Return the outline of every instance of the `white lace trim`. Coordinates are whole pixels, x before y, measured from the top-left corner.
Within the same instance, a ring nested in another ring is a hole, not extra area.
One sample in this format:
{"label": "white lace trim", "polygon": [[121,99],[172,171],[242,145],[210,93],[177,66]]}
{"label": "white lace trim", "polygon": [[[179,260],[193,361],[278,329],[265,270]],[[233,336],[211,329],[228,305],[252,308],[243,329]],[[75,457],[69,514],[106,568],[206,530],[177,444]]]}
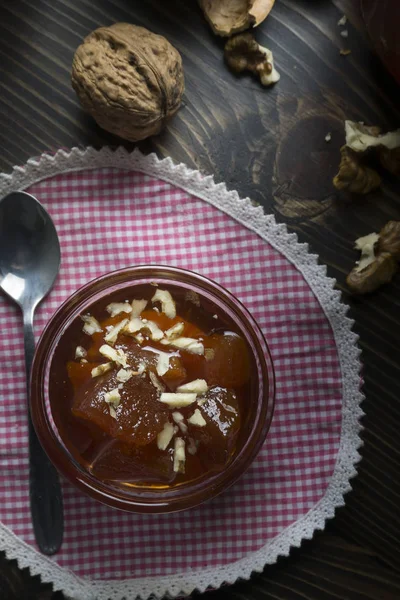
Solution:
{"label": "white lace trim", "polygon": [[204,591],[209,587],[217,588],[224,583],[233,583],[239,578],[248,579],[254,571],[261,572],[266,564],[273,564],[280,555],[288,556],[291,546],[299,547],[303,539],[311,539],[316,529],[324,530],[326,520],[333,517],[336,508],[344,504],[344,496],[351,488],[350,481],[356,474],[355,465],[361,460],[358,451],[362,444],[359,434],[362,428],[359,421],[363,413],[360,407],[363,395],[360,391],[360,365],[356,334],[352,332],[353,321],[346,316],[348,307],[341,302],[340,292],[333,289],[335,281],[326,275],[326,266],[318,264],[317,256],[309,253],[307,244],[299,244],[296,234],[288,232],[285,224],[277,224],[273,215],[265,215],[262,207],[255,207],[249,198],[241,199],[236,191],[228,191],[224,183],[215,184],[212,176],[203,176],[199,171],[191,170],[183,164],[175,165],[170,158],[159,160],[155,154],[146,156],[135,150],[132,154],[121,148],[114,151],[106,147],[100,150],[74,148],[69,152],[60,149],[55,155],[44,154],[38,159],[30,159],[24,167],[15,167],[10,175],[0,174],[0,198],[12,191],[24,189],[36,182],[68,171],[107,167],[140,171],[171,183],[218,208],[255,232],[286,257],[303,275],[318,299],[331,325],[338,350],[343,382],[343,414],[341,438],[335,469],[325,495],[307,514],[287,528],[262,548],[231,564],[169,576],[111,581],[95,581],[77,577],[71,572],[59,566],[16,537],[8,528],[0,523],[0,544],[9,559],[17,559],[20,568],[28,567],[33,575],[39,574],[44,582],[52,582],[55,590],[60,590],[77,600],[103,600],[154,596],[159,598],[167,594],[174,597],[180,594],[188,595],[194,590]]}

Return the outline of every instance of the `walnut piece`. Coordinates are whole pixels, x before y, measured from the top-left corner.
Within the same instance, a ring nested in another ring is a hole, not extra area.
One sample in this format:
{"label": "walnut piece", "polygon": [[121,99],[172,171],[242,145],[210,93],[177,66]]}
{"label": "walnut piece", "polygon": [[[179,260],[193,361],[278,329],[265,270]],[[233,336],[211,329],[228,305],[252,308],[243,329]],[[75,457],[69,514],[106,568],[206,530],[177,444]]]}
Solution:
{"label": "walnut piece", "polygon": [[365,194],[379,187],[381,183],[381,179],[378,173],[374,170],[362,164],[357,152],[355,152],[346,145],[341,147],[341,160],[338,174],[333,178],[333,183],[337,190],[346,190],[352,193]]}
{"label": "walnut piece", "polygon": [[400,176],[400,129],[382,135],[380,127],[368,127],[363,124],[345,120],[346,145],[356,152],[361,153],[367,152],[370,154],[374,152],[376,153],[383,167],[394,175]]}
{"label": "walnut piece", "polygon": [[199,0],[200,6],[214,33],[223,37],[229,37],[234,34],[259,25],[269,14],[274,4],[275,0]]}
{"label": "walnut piece", "polygon": [[365,165],[365,159],[375,159],[375,163],[379,161],[384,168],[396,176],[400,176],[400,129],[382,135],[380,128],[346,120],[345,123],[346,145],[341,149],[342,157],[339,173],[332,181],[337,189],[347,189],[352,192],[365,194],[379,186],[381,182],[381,178],[375,170]]}
{"label": "walnut piece", "polygon": [[356,152],[364,152],[370,148],[382,146],[390,150],[400,147],[400,128],[399,130],[381,135],[381,131],[379,127],[368,127],[363,124],[347,120],[345,123],[346,145]]}
{"label": "walnut piece", "polygon": [[394,258],[388,253],[382,253],[364,270],[359,272],[354,269],[351,271],[346,280],[348,287],[353,293],[360,294],[365,294],[373,292],[382,285],[390,281],[397,269],[397,264]]}
{"label": "walnut piece", "polygon": [[379,235],[378,246],[378,252],[389,252],[392,256],[398,260],[400,260],[400,221],[389,221],[382,229]]}
{"label": "walnut piece", "polygon": [[385,283],[391,280],[397,269],[400,258],[400,221],[389,221],[382,229],[379,234],[370,234],[356,240],[355,247],[362,251],[361,259],[357,266],[353,268],[346,280],[348,286],[353,293],[358,294],[364,294],[372,292]]}
{"label": "walnut piece", "polygon": [[279,73],[275,70],[272,52],[268,49],[263,47],[258,44],[251,33],[245,33],[234,36],[226,42],[224,53],[226,62],[233,71],[240,73],[246,70],[250,71],[258,75],[262,84],[266,86],[279,81],[280,77]]}
{"label": "walnut piece", "polygon": [[355,244],[355,248],[361,251],[361,256],[360,260],[355,268],[356,271],[359,272],[363,270],[371,264],[373,263],[376,258],[375,253],[375,248],[377,243],[379,239],[379,234],[375,233],[370,234],[360,238],[356,240]]}
{"label": "walnut piece", "polygon": [[91,114],[101,127],[114,134],[131,141],[140,140],[160,132],[166,123],[178,110],[184,90],[184,80],[181,57],[176,49],[163,37],[155,34],[144,28],[126,23],[118,23],[108,27],[102,27],[89,34],[78,48],[73,59],[72,72],[72,85],[84,109]]}

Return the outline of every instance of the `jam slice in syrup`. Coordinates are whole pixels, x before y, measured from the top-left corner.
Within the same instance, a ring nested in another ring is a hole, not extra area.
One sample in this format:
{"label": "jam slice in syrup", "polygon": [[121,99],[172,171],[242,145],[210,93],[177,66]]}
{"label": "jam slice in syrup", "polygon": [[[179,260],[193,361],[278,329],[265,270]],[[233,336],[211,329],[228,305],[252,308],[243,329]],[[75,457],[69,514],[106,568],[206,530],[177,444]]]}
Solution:
{"label": "jam slice in syrup", "polygon": [[160,452],[155,443],[149,445],[144,447],[133,447],[115,440],[110,440],[105,447],[100,449],[97,455],[89,464],[89,469],[93,475],[102,480],[107,480],[112,482],[133,483],[140,483],[144,481],[148,483],[156,483],[167,484],[173,481],[175,474],[173,471],[173,460],[171,452]]}
{"label": "jam slice in syrup", "polygon": [[200,451],[199,456],[200,460],[206,469],[215,469],[219,470],[225,466],[229,460],[234,450],[237,436],[239,431],[240,423],[239,403],[235,391],[216,386],[209,389],[200,403],[199,409],[206,422],[206,426],[202,427],[191,426],[189,422],[189,433],[199,444]]}
{"label": "jam slice in syrup", "polygon": [[214,333],[205,339],[205,348],[211,351],[212,359],[206,362],[205,367],[205,377],[209,385],[216,385],[226,388],[235,388],[243,385],[249,380],[250,374],[250,362],[246,344],[244,340],[236,334],[231,332],[227,332],[223,334]]}
{"label": "jam slice in syrup", "polygon": [[[153,321],[164,332],[180,322],[184,324],[179,336],[199,340],[204,346],[204,354],[196,354],[170,344],[152,340],[148,331],[142,330],[143,341],[139,343],[134,337],[120,333],[113,347],[123,352],[133,375],[122,383],[116,376],[122,365],[113,364],[112,370],[93,378],[91,369],[108,361],[99,351],[104,342],[106,328],[118,324],[126,315],[118,315],[100,322],[104,333],[94,333],[88,347],[87,338],[77,340],[78,344],[86,345],[87,353],[84,362],[70,361],[66,367],[74,392],[71,408],[72,416],[79,421],[80,429],[86,423],[91,442],[88,452],[83,452],[82,459],[90,471],[100,479],[125,484],[171,485],[202,477],[208,473],[223,470],[231,459],[235,451],[241,422],[241,410],[247,395],[250,376],[250,362],[246,343],[238,334],[223,329],[213,332],[215,321],[209,314],[203,323],[186,320],[184,312],[171,319],[161,312],[149,308],[140,315],[141,319]],[[199,394],[191,405],[174,408],[160,401],[161,388],[167,392],[179,392],[179,386],[199,379],[206,380],[208,391]],[[185,443],[185,465],[183,470],[174,471],[174,442],[179,436]],[[158,439],[167,422],[173,429],[173,435],[166,449],[159,448]],[[169,353],[169,369],[161,375],[156,372],[159,352]],[[112,411],[105,399],[105,393],[118,389],[119,400]],[[198,424],[189,422],[195,411],[199,411],[202,418]],[[164,334],[163,342],[169,341]],[[188,313],[193,314],[193,306]]]}
{"label": "jam slice in syrup", "polygon": [[169,409],[159,402],[156,389],[147,377],[133,376],[119,389],[120,399],[120,404],[115,408],[116,418],[111,417],[109,406],[104,399],[105,392],[118,388],[119,383],[116,377],[117,369],[90,380],[86,385],[81,386],[75,397],[72,410],[74,415],[93,422],[111,437],[117,438],[128,444],[140,446],[150,443],[162,429],[169,416]]}

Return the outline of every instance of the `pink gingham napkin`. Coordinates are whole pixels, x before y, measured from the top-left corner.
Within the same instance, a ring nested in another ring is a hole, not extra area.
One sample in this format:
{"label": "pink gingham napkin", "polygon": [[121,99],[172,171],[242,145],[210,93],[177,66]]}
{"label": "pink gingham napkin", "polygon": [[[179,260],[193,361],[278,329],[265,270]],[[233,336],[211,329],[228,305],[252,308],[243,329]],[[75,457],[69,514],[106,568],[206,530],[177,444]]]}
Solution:
{"label": "pink gingham napkin", "polygon": [[[186,592],[248,576],[253,568],[260,568],[313,532],[318,519],[310,526],[307,519],[327,498],[343,440],[344,382],[335,318],[317,297],[314,278],[326,278],[314,260],[308,281],[295,262],[257,232],[257,218],[250,215],[246,224],[246,209],[234,218],[228,204],[239,202],[207,179],[203,180],[214,195],[201,192],[202,177],[182,170],[174,176],[174,166],[169,162],[168,178],[154,157],[150,160],[137,154],[129,167],[110,152],[94,167],[83,153],[79,170],[68,171],[67,155],[57,175],[57,159],[46,157],[28,178],[29,168],[17,171],[18,186],[41,179],[26,188],[49,210],[58,231],[62,252],[62,267],[54,289],[38,309],[34,328],[38,336],[55,309],[79,286],[104,273],[127,266],[148,263],[176,265],[202,273],[224,285],[248,307],[263,330],[271,350],[276,373],[276,410],[268,440],[247,473],[228,492],[198,508],[173,515],[139,515],[122,513],[97,503],[64,481],[65,535],[61,551],[51,560],[37,555],[29,511],[27,426],[22,326],[19,311],[1,295],[0,310],[2,327],[0,373],[0,519],[4,526],[1,536],[10,556],[15,556],[67,592],[78,590],[86,598],[110,594],[118,598],[127,592],[141,595]],[[356,453],[358,426],[355,418],[351,451]],[[358,371],[357,353],[349,354],[355,377]],[[288,234],[270,222],[269,229],[276,228],[278,241]],[[19,539],[26,543],[25,562],[18,550]],[[341,305],[329,282],[332,302]],[[12,544],[4,532],[13,532],[17,538]],[[355,460],[355,456],[345,479],[346,488]],[[360,399],[357,385],[351,392],[357,396],[356,409]],[[328,505],[323,521],[332,511]]]}

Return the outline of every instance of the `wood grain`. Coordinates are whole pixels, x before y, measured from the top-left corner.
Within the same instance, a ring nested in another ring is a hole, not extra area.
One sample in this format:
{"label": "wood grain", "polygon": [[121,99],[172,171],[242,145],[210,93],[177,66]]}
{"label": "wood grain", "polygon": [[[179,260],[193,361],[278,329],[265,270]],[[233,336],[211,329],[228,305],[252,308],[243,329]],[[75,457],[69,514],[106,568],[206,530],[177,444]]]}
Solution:
{"label": "wood grain", "polygon": [[[362,461],[344,506],[324,532],[248,581],[206,595],[210,598],[297,600],[398,600],[400,596],[400,474],[400,402],[399,336],[400,332],[400,276],[370,297],[354,299],[346,291],[345,278],[357,257],[353,248],[354,238],[379,229],[388,219],[400,219],[399,181],[387,176],[381,189],[365,198],[357,199],[336,192],[330,182],[338,167],[339,149],[344,140],[343,119],[349,118],[391,129],[399,126],[398,89],[368,44],[356,0],[277,0],[273,12],[257,31],[257,40],[273,50],[282,81],[273,88],[265,89],[249,76],[235,76],[226,69],[222,56],[223,42],[212,34],[194,0],[35,0],[0,1],[0,170],[6,171],[40,153],[61,147],[118,145],[132,146],[99,129],[81,110],[70,84],[70,68],[75,48],[92,29],[118,21],[129,21],[165,35],[182,53],[186,78],[186,89],[183,106],[166,130],[159,136],[138,144],[144,152],[154,151],[210,173],[244,196],[249,196],[287,225],[320,256],[350,306],[363,354],[365,386]],[[63,596],[2,557],[0,561],[0,599],[59,600]],[[337,22],[344,12],[349,16],[347,40],[341,37]],[[350,48],[351,55],[340,56],[340,48]],[[328,143],[324,139],[329,131],[333,139]]]}

